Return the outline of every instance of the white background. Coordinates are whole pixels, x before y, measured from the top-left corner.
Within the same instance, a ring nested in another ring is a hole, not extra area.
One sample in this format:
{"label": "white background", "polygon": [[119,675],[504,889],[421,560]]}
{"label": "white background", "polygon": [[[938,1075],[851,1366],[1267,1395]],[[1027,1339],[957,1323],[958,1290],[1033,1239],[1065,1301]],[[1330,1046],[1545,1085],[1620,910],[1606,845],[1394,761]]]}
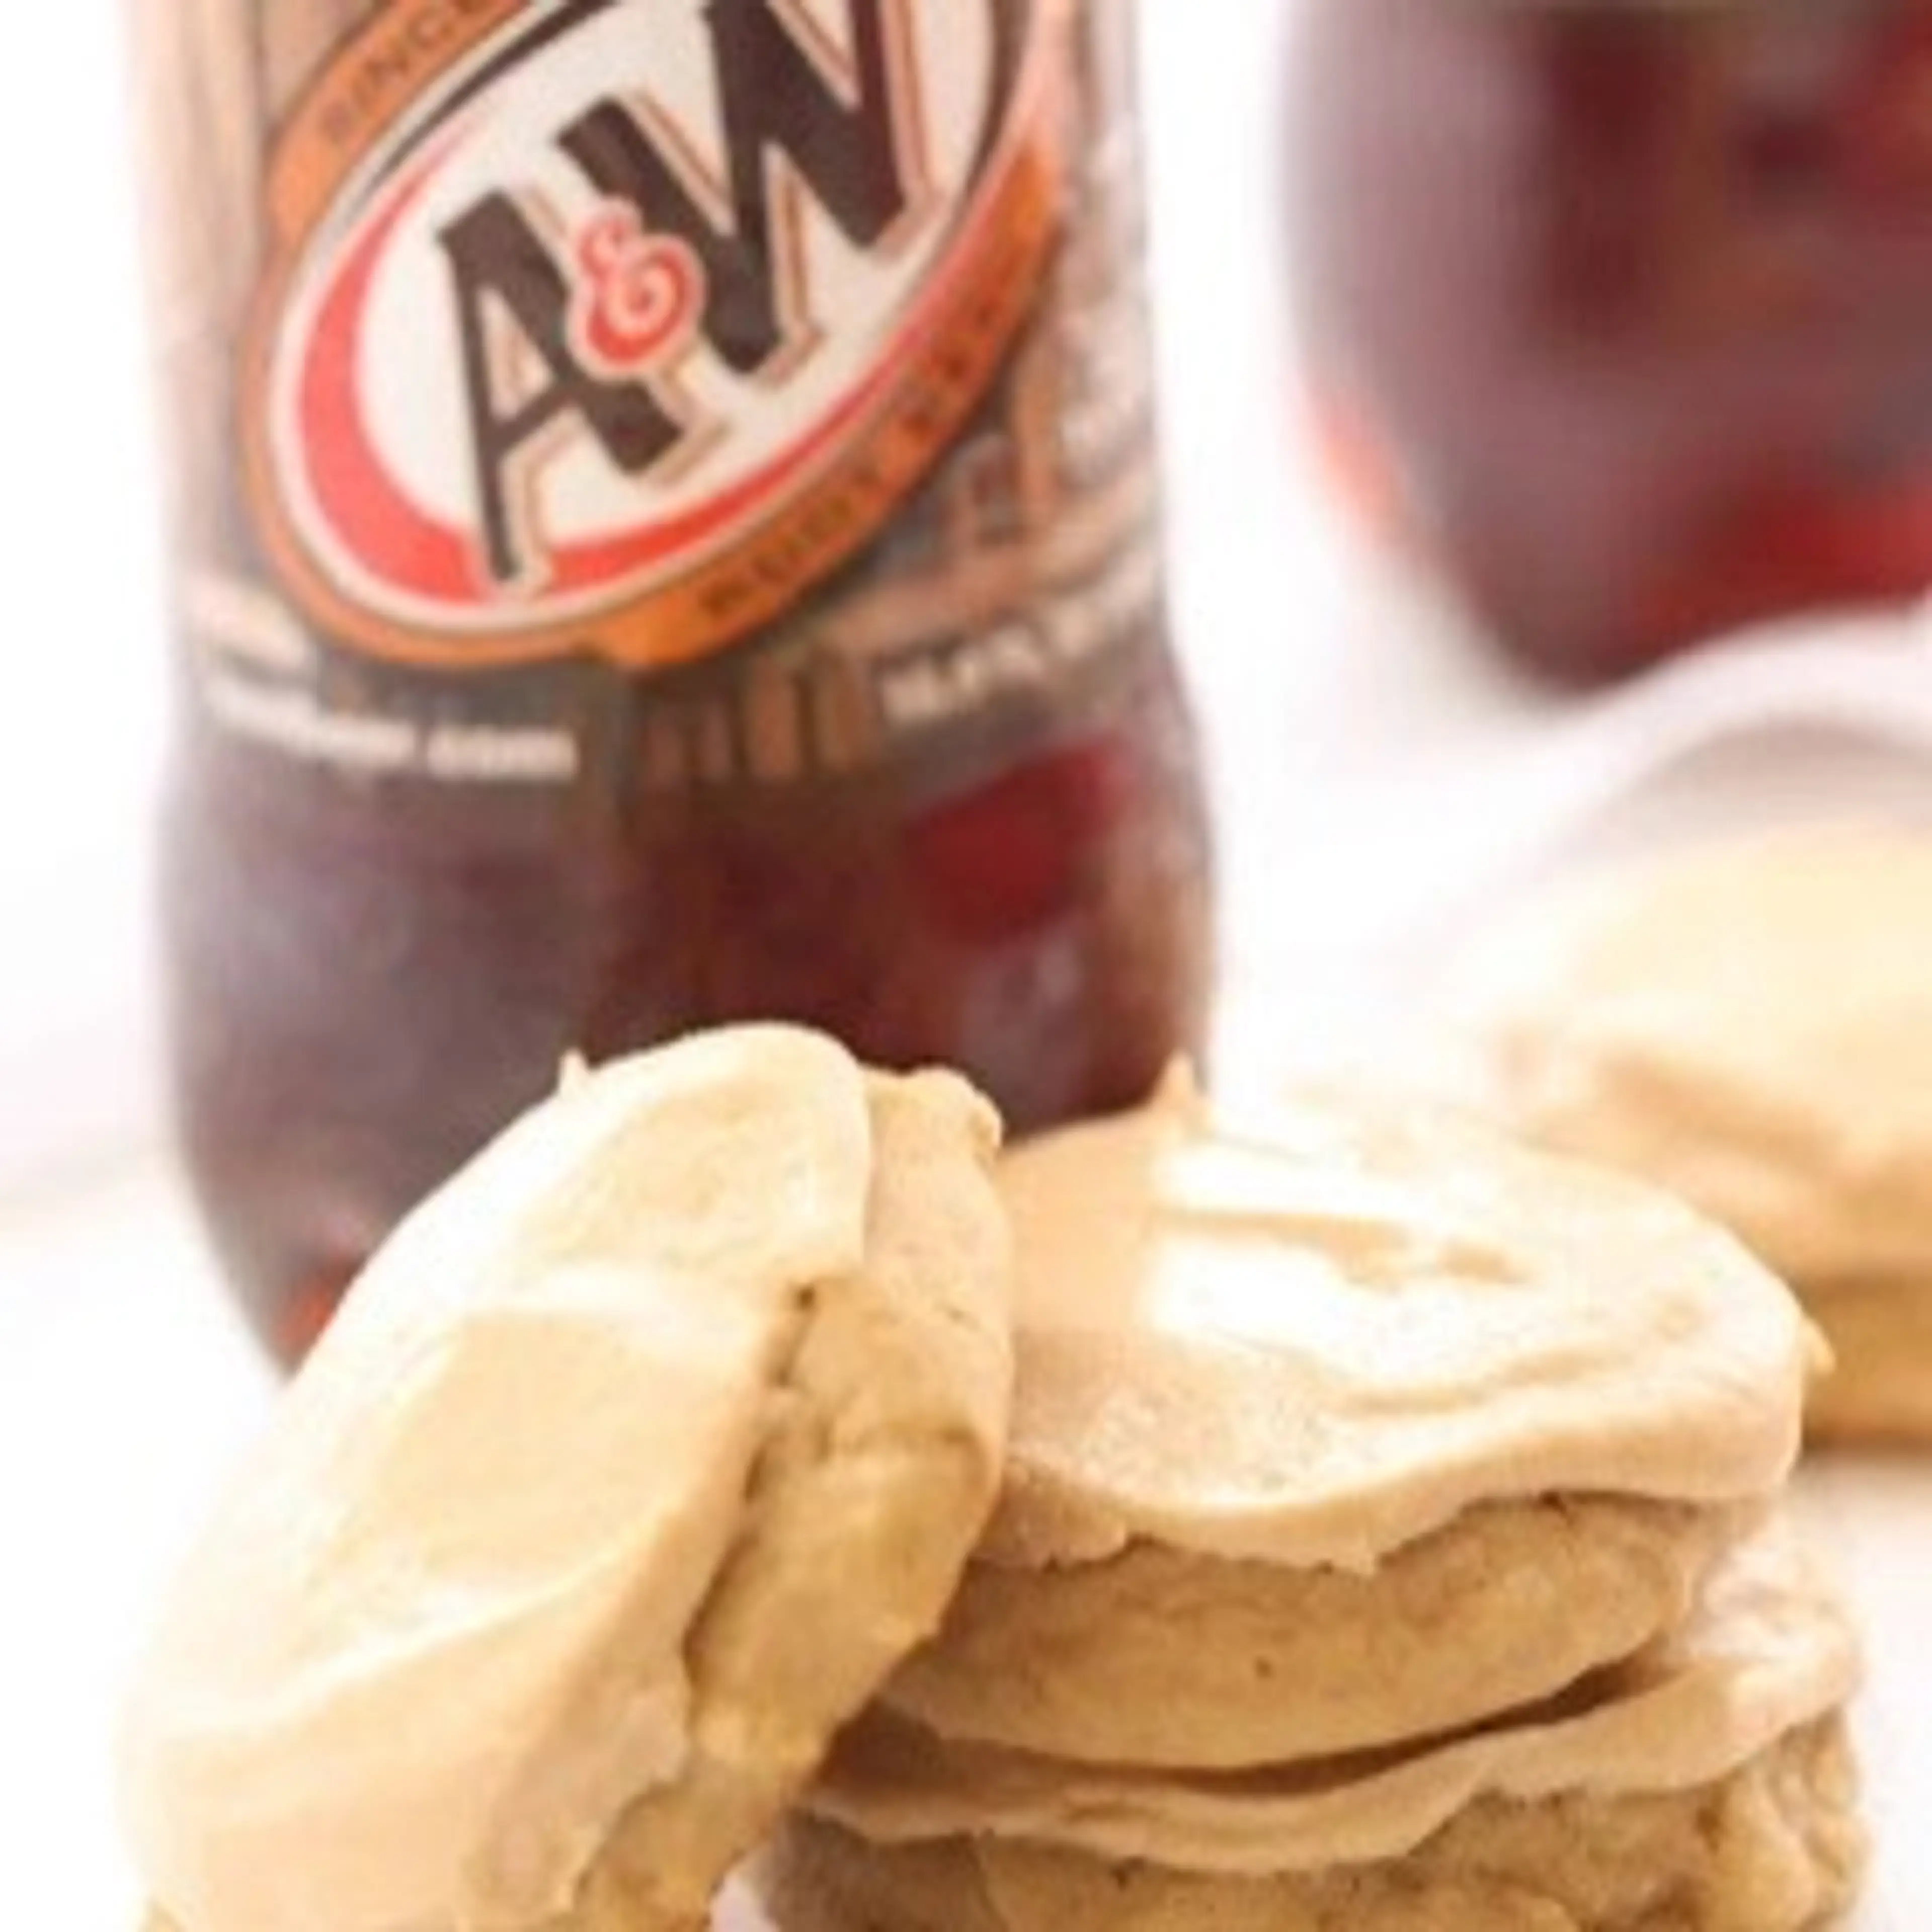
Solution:
{"label": "white background", "polygon": [[64,0],[34,14],[0,73],[0,613],[6,646],[0,685],[0,1189],[102,1157],[152,1130],[156,1086],[148,1012],[147,849],[160,728],[163,668],[153,460],[124,79],[113,0]]}

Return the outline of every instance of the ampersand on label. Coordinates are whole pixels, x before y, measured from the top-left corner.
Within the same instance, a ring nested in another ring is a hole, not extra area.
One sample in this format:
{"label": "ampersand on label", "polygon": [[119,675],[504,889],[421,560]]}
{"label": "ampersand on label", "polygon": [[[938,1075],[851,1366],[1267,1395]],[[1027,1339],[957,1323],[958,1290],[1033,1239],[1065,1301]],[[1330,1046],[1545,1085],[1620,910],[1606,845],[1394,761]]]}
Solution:
{"label": "ampersand on label", "polygon": [[627,203],[606,202],[579,230],[574,253],[580,278],[572,321],[580,348],[586,358],[614,375],[629,375],[669,359],[692,338],[702,309],[706,291],[705,270],[693,249],[679,237],[646,233],[638,212]]}

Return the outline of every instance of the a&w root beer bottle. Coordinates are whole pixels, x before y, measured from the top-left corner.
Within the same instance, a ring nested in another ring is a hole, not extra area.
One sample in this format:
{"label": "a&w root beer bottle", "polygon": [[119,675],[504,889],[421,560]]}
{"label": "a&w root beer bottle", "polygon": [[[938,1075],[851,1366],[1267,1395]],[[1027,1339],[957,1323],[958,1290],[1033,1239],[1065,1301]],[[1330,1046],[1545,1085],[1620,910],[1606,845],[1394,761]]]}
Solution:
{"label": "a&w root beer bottle", "polygon": [[1020,1129],[1135,1100],[1200,1030],[1208,970],[1208,857],[1192,736],[1166,644],[1126,0],[140,0],[175,464],[182,726],[172,787],[166,896],[177,1086],[190,1162],[221,1252],[270,1344],[291,1358],[313,1337],[346,1276],[401,1214],[581,1052],[599,1058],[701,1023],[776,1016],[824,1024],[881,1062],[955,1061],[988,1085]]}

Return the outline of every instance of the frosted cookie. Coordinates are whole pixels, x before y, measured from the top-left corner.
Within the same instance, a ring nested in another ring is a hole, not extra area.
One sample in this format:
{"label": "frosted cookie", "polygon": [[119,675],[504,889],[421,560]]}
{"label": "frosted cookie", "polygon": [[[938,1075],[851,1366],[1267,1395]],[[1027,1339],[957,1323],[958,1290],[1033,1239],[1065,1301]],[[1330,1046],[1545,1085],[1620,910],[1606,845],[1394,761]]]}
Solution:
{"label": "frosted cookie", "polygon": [[1522,1150],[1471,1123],[1310,1102],[1252,1118],[1228,1117],[1178,1079],[1144,1111],[1028,1143],[1003,1162],[999,1185],[1014,1228],[1020,1370],[1006,1484],[981,1561],[1031,1569],[1104,1562],[1139,1543],[1232,1561],[1372,1573],[1384,1558],[1484,1504],[1564,1493],[1720,1506],[1762,1498],[1781,1486],[1794,1460],[1813,1338],[1789,1293],[1734,1240],[1658,1190]]}
{"label": "frosted cookie", "polygon": [[819,1821],[793,1820],[762,1864],[760,1881],[778,1932],[1809,1932],[1834,1919],[1852,1900],[1863,1868],[1866,1843],[1856,1815],[1856,1781],[1841,1720],[1828,1717],[1785,1735],[1736,1769],[1706,1785],[1642,1796],[1583,1792],[1534,1801],[1480,1800],[1402,1859],[1316,1872],[1243,1876],[1192,1873],[1010,1841],[962,1839],[880,1848]]}
{"label": "frosted cookie", "polygon": [[1712,1563],[1740,1529],[1735,1512],[1620,1498],[1574,1498],[1480,1506],[1385,1558],[1372,1574],[1229,1561],[1141,1542],[1101,1562],[1042,1570],[972,1564],[938,1639],[916,1654],[882,1694],[884,1702],[943,1735],[1094,1762],[1198,1768],[1237,1768],[1338,1753],[1440,1732],[1550,1694],[1602,1665],[1626,1658],[1682,1622]]}
{"label": "frosted cookie", "polygon": [[1795,1732],[1839,1710],[1858,1682],[1858,1648],[1840,1606],[1786,1533],[1772,1528],[1736,1548],[1719,1568],[1692,1619],[1641,1658],[1580,1682],[1556,1699],[1425,1744],[1221,1774],[1069,1764],[994,1747],[946,1739],[877,1709],[846,1732],[804,1803],[809,1813],[878,1845],[914,1844],[965,1838],[1003,1839],[1080,1852],[1094,1858],[1252,1878],[1403,1860],[1472,1806],[1488,1799],[1532,1804],[1580,1793],[1640,1796],[1696,1790],[1724,1780]]}
{"label": "frosted cookie", "polygon": [[1932,1438],[1932,1190],[1924,1185],[1932,1139],[1932,837],[1901,830],[1840,828],[1701,848],[1614,877],[1575,901],[1549,909],[1484,962],[1471,1029],[1482,1048],[1487,1100],[1513,1126],[1544,1142],[1661,1181],[1731,1226],[1804,1297],[1834,1346],[1839,1370],[1816,1394],[1814,1421],[1822,1433]]}
{"label": "frosted cookie", "polygon": [[390,1932],[401,1926],[538,1924],[652,1932],[698,1925],[725,1870],[772,1826],[841,1725],[939,1620],[994,1500],[1011,1390],[1007,1236],[989,1178],[998,1126],[987,1104],[950,1076],[872,1078],[830,1041],[788,1029],[754,1028],[703,1037],[581,1078],[515,1127],[407,1223],[364,1274],[189,1564],[139,1677],[124,1727],[124,1784],[133,1840],[152,1895],[180,1932]]}

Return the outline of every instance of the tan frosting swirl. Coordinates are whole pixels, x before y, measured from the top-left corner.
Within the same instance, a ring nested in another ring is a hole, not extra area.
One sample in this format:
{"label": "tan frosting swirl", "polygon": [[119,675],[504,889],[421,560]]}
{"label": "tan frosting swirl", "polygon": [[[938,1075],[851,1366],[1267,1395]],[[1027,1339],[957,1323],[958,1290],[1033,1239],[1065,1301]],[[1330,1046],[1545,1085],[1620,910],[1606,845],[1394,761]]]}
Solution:
{"label": "tan frosting swirl", "polygon": [[1572,898],[1538,907],[1480,961],[1465,996],[1484,1102],[1540,1142],[1670,1182],[1731,1226],[1799,1288],[1847,1280],[1918,1282],[1932,1272],[1932,1190],[1924,1184],[1932,1130],[1932,841],[1924,829],[1851,824],[1709,843],[1610,874]]}
{"label": "tan frosting swirl", "polygon": [[686,1640],[694,1614],[728,1554],[803,1286],[852,1270],[863,1255],[873,1149],[862,1073],[843,1051],[813,1036],[768,1028],[711,1036],[574,1082],[414,1217],[363,1278],[188,1565],[138,1678],[124,1732],[124,1804],[138,1859],[159,1906],[187,1932],[394,1932],[544,1922],[563,1908],[626,1804],[678,1776],[689,1751]]}
{"label": "tan frosting swirl", "polygon": [[1659,1192],[1514,1148],[1467,1123],[1311,1100],[1252,1120],[1228,1118],[1178,1076],[1148,1109],[1041,1139],[1009,1155],[1001,1180],[1019,1253],[1020,1388],[1007,1488],[985,1557],[1010,1564],[1100,1560],[1140,1538],[1228,1557],[1362,1568],[1480,1502],[1566,1490],[1713,1503],[1768,1494],[1787,1475],[1798,1448],[1802,1392],[1814,1344],[1789,1293],[1727,1236]]}

